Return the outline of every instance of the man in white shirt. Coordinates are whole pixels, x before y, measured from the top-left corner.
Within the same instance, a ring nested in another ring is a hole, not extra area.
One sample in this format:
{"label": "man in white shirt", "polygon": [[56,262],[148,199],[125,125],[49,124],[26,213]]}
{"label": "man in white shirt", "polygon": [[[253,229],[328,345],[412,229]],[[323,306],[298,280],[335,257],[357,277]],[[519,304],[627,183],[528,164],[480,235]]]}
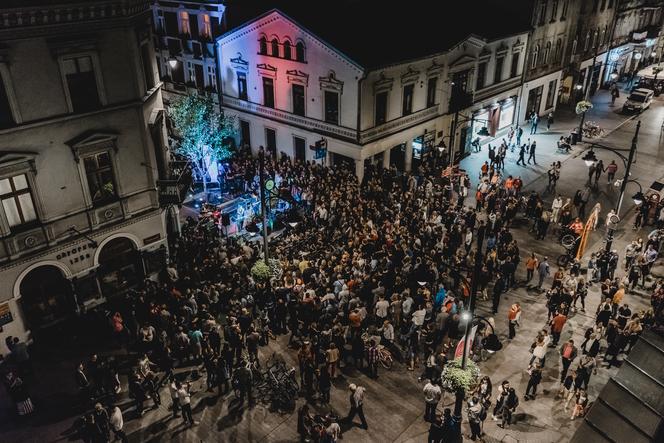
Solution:
{"label": "man in white shirt", "polygon": [[381,325],[386,318],[388,314],[389,307],[389,303],[384,296],[380,296],[378,301],[375,306],[375,314],[377,318],[377,323]]}
{"label": "man in white shirt", "polygon": [[425,319],[426,314],[426,310],[424,306],[420,306],[417,310],[413,312],[412,319],[413,326],[418,328],[422,327]]}
{"label": "man in white shirt", "polygon": [[113,406],[111,409],[111,413],[109,418],[110,424],[116,438],[116,439],[120,439],[122,443],[127,443],[128,440],[124,431],[123,430],[123,425],[124,425],[122,412],[118,406]]}
{"label": "man in white shirt", "polygon": [[355,415],[359,415],[360,419],[362,423],[362,427],[366,430],[368,427],[363,411],[363,404],[365,388],[357,385],[353,383],[349,385],[350,393],[350,410],[345,420],[347,422],[351,423],[355,416]]}
{"label": "man in white shirt", "polygon": [[551,209],[552,213],[552,221],[557,224],[559,220],[560,212],[561,209],[563,205],[563,201],[560,195],[557,195],[555,199],[553,201]]}
{"label": "man in white shirt", "polygon": [[435,420],[436,414],[436,410],[437,406],[440,401],[442,396],[442,392],[441,388],[430,380],[428,380],[423,389],[423,390],[426,407],[424,417],[425,421],[432,422]]}
{"label": "man in white shirt", "polygon": [[188,383],[184,384],[184,385],[176,381],[177,393],[179,402],[182,409],[185,425],[188,421],[189,426],[197,425],[199,423],[193,419],[191,405],[191,401],[190,384]]}

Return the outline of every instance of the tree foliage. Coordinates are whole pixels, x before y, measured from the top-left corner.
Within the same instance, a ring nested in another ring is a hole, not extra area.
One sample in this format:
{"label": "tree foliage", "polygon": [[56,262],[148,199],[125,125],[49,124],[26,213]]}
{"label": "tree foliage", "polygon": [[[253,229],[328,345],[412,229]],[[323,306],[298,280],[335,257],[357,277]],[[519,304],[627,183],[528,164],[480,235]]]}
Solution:
{"label": "tree foliage", "polygon": [[168,114],[173,123],[177,144],[175,148],[175,152],[188,158],[204,180],[209,166],[208,162],[212,162],[230,157],[232,150],[232,142],[237,132],[236,119],[216,112],[211,97],[193,94],[176,101],[168,108]]}

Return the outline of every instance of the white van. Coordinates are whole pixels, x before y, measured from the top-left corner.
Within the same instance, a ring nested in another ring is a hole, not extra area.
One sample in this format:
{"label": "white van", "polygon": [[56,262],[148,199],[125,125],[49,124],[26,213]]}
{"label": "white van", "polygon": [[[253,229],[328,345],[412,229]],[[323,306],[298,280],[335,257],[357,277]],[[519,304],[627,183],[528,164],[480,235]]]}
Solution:
{"label": "white van", "polygon": [[641,112],[648,108],[652,102],[654,95],[654,91],[649,89],[642,88],[638,88],[633,91],[630,95],[625,102],[623,106],[623,112]]}

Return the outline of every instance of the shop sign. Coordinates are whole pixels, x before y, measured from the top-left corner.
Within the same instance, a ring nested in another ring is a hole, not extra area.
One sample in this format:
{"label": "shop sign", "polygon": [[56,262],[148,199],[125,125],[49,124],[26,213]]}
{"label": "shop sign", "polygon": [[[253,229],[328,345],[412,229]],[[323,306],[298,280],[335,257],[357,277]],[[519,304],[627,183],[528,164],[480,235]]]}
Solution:
{"label": "shop sign", "polygon": [[1,327],[12,322],[13,318],[8,303],[2,303],[4,304],[0,304],[0,327]]}
{"label": "shop sign", "polygon": [[95,246],[90,243],[66,249],[68,250],[63,251],[56,255],[56,259],[59,260],[69,262],[70,265],[81,262],[91,258],[90,250],[94,249]]}

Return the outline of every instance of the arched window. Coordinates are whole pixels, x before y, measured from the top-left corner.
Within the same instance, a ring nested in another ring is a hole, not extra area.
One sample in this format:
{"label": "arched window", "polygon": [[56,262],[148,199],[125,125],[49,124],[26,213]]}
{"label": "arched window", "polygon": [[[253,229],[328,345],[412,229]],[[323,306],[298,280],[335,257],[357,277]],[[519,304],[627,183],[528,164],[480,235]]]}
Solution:
{"label": "arched window", "polygon": [[550,60],[549,61],[551,49],[551,42],[547,42],[545,48],[542,63],[544,64],[548,64]]}
{"label": "arched window", "polygon": [[289,60],[290,60],[292,56],[291,53],[291,44],[287,39],[283,44],[283,52],[284,50],[283,58]]}
{"label": "arched window", "polygon": [[537,44],[533,49],[533,51],[531,61],[531,69],[533,69],[537,66],[538,62],[539,52],[539,44]]}
{"label": "arched window", "polygon": [[277,57],[279,57],[279,42],[277,38],[273,38],[271,41],[271,55]]}
{"label": "arched window", "polygon": [[267,40],[264,35],[259,40],[259,53],[263,55],[267,55]]}
{"label": "arched window", "polygon": [[304,62],[305,60],[305,48],[304,43],[300,41],[296,45],[296,60],[300,62]]}
{"label": "arched window", "polygon": [[555,63],[559,63],[561,61],[562,57],[562,40],[558,39],[556,43],[554,54],[554,61]]}

